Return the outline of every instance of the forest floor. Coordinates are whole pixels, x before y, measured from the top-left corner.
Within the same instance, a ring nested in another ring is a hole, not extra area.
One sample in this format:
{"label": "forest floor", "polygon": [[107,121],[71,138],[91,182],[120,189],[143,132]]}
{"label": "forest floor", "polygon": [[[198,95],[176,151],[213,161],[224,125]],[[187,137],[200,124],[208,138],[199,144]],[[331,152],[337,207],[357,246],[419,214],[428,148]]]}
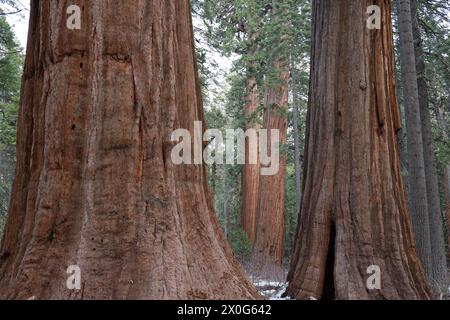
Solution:
{"label": "forest floor", "polygon": [[[282,297],[287,288],[288,284],[287,282],[282,280],[266,279],[260,279],[249,276],[254,285],[260,292],[263,296],[270,300],[292,300],[288,297]],[[447,293],[435,298],[441,300],[450,300],[450,285]],[[449,270],[449,280],[450,278],[450,268]]]}
{"label": "forest floor", "polygon": [[288,286],[287,277],[289,264],[287,263],[283,266],[274,268],[270,270],[266,270],[265,272],[258,272],[251,263],[244,263],[242,264],[250,280],[253,284],[264,297],[270,300],[292,300],[288,297],[283,296]]}

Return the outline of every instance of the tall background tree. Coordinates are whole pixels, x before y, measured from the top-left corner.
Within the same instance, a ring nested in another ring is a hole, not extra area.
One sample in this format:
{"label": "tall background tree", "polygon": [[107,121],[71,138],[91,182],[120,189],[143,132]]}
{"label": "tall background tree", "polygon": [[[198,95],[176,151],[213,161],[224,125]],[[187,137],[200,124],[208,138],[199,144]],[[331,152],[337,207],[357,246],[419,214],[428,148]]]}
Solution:
{"label": "tall background tree", "polygon": [[405,106],[407,137],[408,171],[409,195],[409,208],[417,246],[420,258],[427,274],[431,279],[432,275],[432,260],[430,230],[430,225],[425,166],[423,137],[417,78],[411,10],[410,0],[399,0],[398,7],[399,17],[400,50],[403,91],[403,97]]}
{"label": "tall background tree", "polygon": [[430,228],[430,242],[432,255],[431,259],[432,267],[432,285],[441,293],[446,293],[448,289],[448,272],[446,254],[444,230],[444,220],[442,215],[438,179],[437,163],[434,144],[428,83],[426,77],[426,73],[425,56],[423,48],[423,42],[420,28],[419,17],[419,6],[422,4],[417,0],[411,0],[411,13],[416,65],[417,79],[421,120],[423,144],[423,150],[425,166],[428,205]]}
{"label": "tall background tree", "polygon": [[[440,62],[439,47],[446,43],[441,39],[446,37],[445,25],[449,21],[442,10],[445,6],[445,1],[424,1],[413,0],[409,1],[396,1],[400,39],[398,57],[403,66],[399,69],[402,80],[403,102],[405,111],[407,128],[408,152],[407,163],[410,167],[407,171],[410,206],[410,212],[413,222],[417,244],[420,248],[421,257],[427,270],[429,280],[438,293],[446,293],[448,286],[448,275],[446,259],[445,236],[445,207],[441,205],[441,197],[445,192],[445,188],[439,188],[439,176],[441,158],[439,154],[442,144],[439,140],[439,117],[434,111],[432,105],[436,99],[440,99],[441,85],[432,78],[438,78],[448,73],[448,66]],[[425,183],[418,183],[418,170],[413,168],[420,162],[420,158],[424,158],[422,168],[424,172]],[[427,200],[426,208],[416,208],[417,193]],[[429,77],[430,64],[441,66],[434,76]],[[429,43],[436,36],[441,38],[438,45]],[[445,177],[445,169],[441,175]],[[413,150],[417,147],[417,154]]]}

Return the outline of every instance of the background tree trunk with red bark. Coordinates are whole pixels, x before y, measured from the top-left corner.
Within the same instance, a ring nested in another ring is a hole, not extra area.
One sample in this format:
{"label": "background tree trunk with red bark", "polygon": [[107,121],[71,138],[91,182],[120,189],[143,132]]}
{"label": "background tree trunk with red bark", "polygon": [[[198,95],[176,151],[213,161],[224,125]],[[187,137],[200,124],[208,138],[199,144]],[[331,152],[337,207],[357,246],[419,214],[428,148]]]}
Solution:
{"label": "background tree trunk with red bark", "polygon": [[[274,152],[275,148],[280,150],[279,166],[278,170],[274,175],[260,176],[260,193],[256,231],[256,238],[252,258],[253,274],[258,277],[269,278],[276,278],[282,276],[283,249],[284,243],[284,212],[286,157],[282,149],[286,140],[288,120],[286,115],[288,106],[288,96],[289,68],[287,64],[283,62],[277,62],[273,65],[277,75],[277,85],[266,87],[264,122],[264,127],[267,131],[268,140],[267,145],[268,152]],[[271,130],[279,130],[279,143],[276,145],[271,145],[270,135]]]}
{"label": "background tree trunk with red bark", "polygon": [[[313,0],[313,33],[310,99],[307,129],[303,196],[295,249],[288,278],[290,282],[286,295],[293,298],[356,299],[410,299],[429,298],[430,292],[423,269],[417,255],[408,215],[404,186],[402,181],[396,136],[401,123],[395,95],[391,19],[391,2],[387,0],[362,1],[344,0],[339,1]],[[368,6],[376,4],[381,7],[382,29],[369,30],[366,23]],[[366,272],[370,266],[379,266],[381,273],[381,289],[370,290],[366,283],[370,275]]]}
{"label": "background tree trunk with red bark", "polygon": [[[217,224],[207,186],[204,165],[174,165],[171,160],[171,133],[178,128],[188,129],[193,134],[194,120],[203,121],[203,111],[196,67],[189,4],[188,0],[114,1],[44,1],[32,0],[30,30],[23,81],[18,129],[17,166],[8,220],[0,251],[0,298],[78,299],[241,299],[258,297],[256,290],[245,278]],[[81,9],[81,30],[67,30],[66,25],[66,9],[71,4],[79,5]],[[67,267],[76,264],[81,268],[82,289],[73,291],[66,288]]]}
{"label": "background tree trunk with red bark", "polygon": [[[243,194],[242,203],[242,226],[252,244],[254,244],[256,235],[256,229],[257,213],[259,198],[260,170],[259,155],[257,157],[257,164],[252,164],[249,162],[250,150],[249,148],[254,148],[259,151],[259,146],[249,146],[250,141],[247,138],[245,148],[245,163],[243,167],[242,190]],[[254,77],[249,77],[246,82],[246,96],[245,115],[250,118],[250,122],[247,128],[252,129],[259,130],[260,126],[253,118],[259,106],[259,92],[256,80]]]}

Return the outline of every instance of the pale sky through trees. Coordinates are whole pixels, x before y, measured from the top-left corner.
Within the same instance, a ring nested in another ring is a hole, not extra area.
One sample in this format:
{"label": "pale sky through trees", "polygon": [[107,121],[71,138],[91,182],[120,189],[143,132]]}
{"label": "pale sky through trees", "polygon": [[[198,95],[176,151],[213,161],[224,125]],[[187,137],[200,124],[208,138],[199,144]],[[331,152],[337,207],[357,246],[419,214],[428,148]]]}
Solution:
{"label": "pale sky through trees", "polygon": [[29,2],[23,1],[21,3],[24,8],[24,10],[19,14],[7,15],[7,20],[13,27],[15,34],[21,45],[25,50],[26,48],[28,31],[29,11]]}

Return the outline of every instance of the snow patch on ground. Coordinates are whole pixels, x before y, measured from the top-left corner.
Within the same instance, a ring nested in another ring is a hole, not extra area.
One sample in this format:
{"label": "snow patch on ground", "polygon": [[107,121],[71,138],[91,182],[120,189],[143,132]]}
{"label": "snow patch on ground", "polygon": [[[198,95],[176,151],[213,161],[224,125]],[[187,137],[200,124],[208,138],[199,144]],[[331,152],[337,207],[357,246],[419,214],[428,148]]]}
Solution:
{"label": "snow patch on ground", "polygon": [[255,286],[260,292],[262,295],[270,300],[292,300],[288,297],[283,297],[283,295],[286,290],[288,286],[288,282],[283,282],[266,279],[252,279],[252,281]]}
{"label": "snow patch on ground", "polygon": [[274,287],[278,287],[284,284],[284,282],[275,281],[271,280],[253,280],[253,284],[257,287],[267,287],[271,286]]}

